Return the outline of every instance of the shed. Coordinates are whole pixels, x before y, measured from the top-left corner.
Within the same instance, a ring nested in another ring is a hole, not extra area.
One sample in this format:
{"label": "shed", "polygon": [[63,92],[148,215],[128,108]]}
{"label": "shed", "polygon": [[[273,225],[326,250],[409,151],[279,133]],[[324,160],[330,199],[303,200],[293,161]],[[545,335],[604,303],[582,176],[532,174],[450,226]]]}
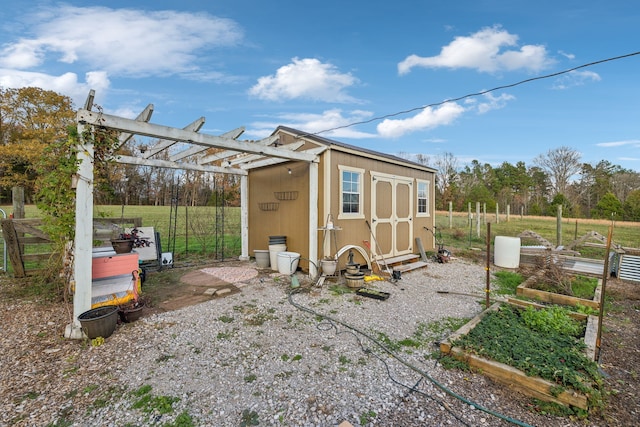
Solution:
{"label": "shed", "polygon": [[[123,144],[135,134],[160,139],[139,156],[118,155],[115,160],[127,164],[231,174],[239,176],[241,191],[241,259],[248,260],[250,251],[266,247],[270,235],[286,235],[289,250],[299,252],[303,257],[300,265],[315,276],[318,257],[344,255],[344,251],[332,250],[331,241],[326,239],[327,229],[324,218],[335,220],[331,233],[335,249],[339,238],[343,249],[353,247],[362,258],[394,258],[399,261],[415,252],[414,240],[424,227],[433,227],[434,169],[401,158],[356,147],[284,127],[277,128],[271,136],[259,141],[237,141],[245,128],[238,128],[218,136],[197,133],[205,120],[201,118],[181,129],[149,123],[154,105],[148,105],[135,120],[105,114],[101,111],[92,111],[95,93],[93,89],[77,115],[79,141],[76,195],[76,231],[73,249],[74,321],[65,329],[65,337],[83,338],[78,316],[91,307],[93,195],[93,146],[91,138],[84,139],[85,131],[98,127],[119,132],[119,140]],[[154,157],[178,143],[187,147],[181,151],[172,153],[168,160]],[[432,238],[425,247],[433,248]],[[362,249],[361,244],[367,246],[369,254]]]}
{"label": "shed", "polygon": [[[286,127],[280,125],[271,136],[277,136],[277,145],[299,144],[298,150],[313,150],[319,152],[318,161],[317,185],[311,185],[310,162],[292,161],[248,169],[248,227],[250,252],[268,249],[270,236],[286,236],[287,251],[301,253],[300,268],[309,268],[309,260],[314,262],[324,257],[335,257],[341,248],[353,245],[364,249],[371,261],[383,261],[388,264],[410,258],[419,252],[414,240],[418,237],[425,238],[424,247],[428,251],[434,247],[433,239],[423,227],[433,228],[435,218],[434,212],[435,169],[403,158],[358,147]],[[362,263],[366,261],[360,251],[355,251],[355,262]],[[347,264],[347,253],[343,252],[339,259],[339,266]],[[327,230],[327,222],[331,222],[334,228]]]}

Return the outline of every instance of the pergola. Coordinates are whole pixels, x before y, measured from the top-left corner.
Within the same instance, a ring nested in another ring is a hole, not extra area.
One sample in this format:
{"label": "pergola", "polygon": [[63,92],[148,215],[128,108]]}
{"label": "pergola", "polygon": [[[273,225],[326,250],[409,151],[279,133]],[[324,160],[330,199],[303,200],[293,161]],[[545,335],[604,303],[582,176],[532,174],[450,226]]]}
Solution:
{"label": "pergola", "polygon": [[[241,260],[248,260],[248,173],[250,169],[291,161],[303,161],[309,163],[309,259],[317,259],[318,189],[318,172],[319,154],[327,148],[321,147],[297,151],[305,142],[299,141],[285,145],[278,144],[278,136],[274,135],[260,140],[237,140],[244,131],[243,126],[217,136],[198,133],[205,121],[203,116],[181,129],[150,123],[154,105],[149,104],[135,120],[106,114],[100,111],[92,111],[95,91],[91,90],[84,105],[77,113],[79,144],[77,157],[79,164],[77,175],[75,220],[74,271],[75,289],[73,303],[73,322],[67,326],[65,333],[66,338],[82,339],[82,332],[78,316],[91,308],[92,279],[93,215],[94,148],[91,139],[83,140],[84,132],[99,127],[120,132],[119,141],[122,145],[135,135],[154,138],[159,141],[139,156],[117,156],[115,162],[126,164],[206,172],[240,175],[241,191]],[[167,160],[155,158],[158,154],[170,149],[174,147]],[[314,277],[316,267],[310,262],[310,274]],[[180,152],[175,149],[176,143],[185,146]],[[212,154],[206,152],[212,148],[223,150]]]}

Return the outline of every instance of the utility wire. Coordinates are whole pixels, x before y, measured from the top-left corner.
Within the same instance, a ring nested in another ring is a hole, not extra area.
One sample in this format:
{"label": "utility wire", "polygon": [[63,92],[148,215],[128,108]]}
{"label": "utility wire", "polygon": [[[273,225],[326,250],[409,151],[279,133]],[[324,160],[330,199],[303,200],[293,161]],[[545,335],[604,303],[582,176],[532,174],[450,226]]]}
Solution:
{"label": "utility wire", "polygon": [[430,107],[437,107],[448,103],[455,102],[469,98],[479,96],[499,90],[515,87],[521,85],[535,81],[546,79],[569,73],[580,69],[589,67],[604,63],[627,58],[633,56],[640,55],[640,51],[639,51],[595,61],[577,66],[572,68],[549,74],[526,79],[510,84],[500,86],[478,92],[468,94],[455,98],[445,100],[440,102],[432,103],[417,107],[364,120],[316,132],[307,133],[300,135],[300,137],[311,136],[316,136],[320,134],[351,127],[358,125],[365,124],[418,111]]}

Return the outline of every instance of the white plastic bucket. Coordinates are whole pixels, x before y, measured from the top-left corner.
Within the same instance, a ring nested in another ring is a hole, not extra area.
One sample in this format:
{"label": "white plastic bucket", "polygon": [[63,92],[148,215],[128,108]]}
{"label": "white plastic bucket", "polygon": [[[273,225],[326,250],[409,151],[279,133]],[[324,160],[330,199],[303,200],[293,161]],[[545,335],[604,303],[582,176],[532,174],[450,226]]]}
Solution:
{"label": "white plastic bucket", "polygon": [[496,236],[494,246],[494,264],[497,266],[507,268],[518,268],[520,261],[520,253],[521,239],[517,237]]}
{"label": "white plastic bucket", "polygon": [[300,253],[286,252],[281,252],[277,254],[278,271],[282,274],[292,275],[297,269],[300,257]]}
{"label": "white plastic bucket", "polygon": [[278,244],[274,245],[269,245],[270,265],[272,270],[277,271],[278,271],[278,259],[277,257],[278,253],[286,251],[287,247],[286,244]]}
{"label": "white plastic bucket", "polygon": [[260,268],[268,268],[270,265],[270,251],[268,250],[254,250],[254,254],[257,266]]}

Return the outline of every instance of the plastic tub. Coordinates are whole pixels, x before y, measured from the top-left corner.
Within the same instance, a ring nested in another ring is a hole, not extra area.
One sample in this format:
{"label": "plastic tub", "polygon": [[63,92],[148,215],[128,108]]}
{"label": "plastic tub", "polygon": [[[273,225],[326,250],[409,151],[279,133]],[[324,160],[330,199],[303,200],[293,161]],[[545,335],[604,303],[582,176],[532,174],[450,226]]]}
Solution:
{"label": "plastic tub", "polygon": [[262,268],[268,268],[270,265],[270,251],[268,250],[254,250],[255,262],[256,260],[257,267]]}
{"label": "plastic tub", "polygon": [[297,269],[300,257],[299,253],[283,251],[277,254],[278,271],[282,274],[292,275]]}
{"label": "plastic tub", "polygon": [[278,259],[277,257],[280,252],[284,252],[287,248],[286,244],[279,244],[275,245],[269,245],[270,265],[273,271],[278,271]]}

